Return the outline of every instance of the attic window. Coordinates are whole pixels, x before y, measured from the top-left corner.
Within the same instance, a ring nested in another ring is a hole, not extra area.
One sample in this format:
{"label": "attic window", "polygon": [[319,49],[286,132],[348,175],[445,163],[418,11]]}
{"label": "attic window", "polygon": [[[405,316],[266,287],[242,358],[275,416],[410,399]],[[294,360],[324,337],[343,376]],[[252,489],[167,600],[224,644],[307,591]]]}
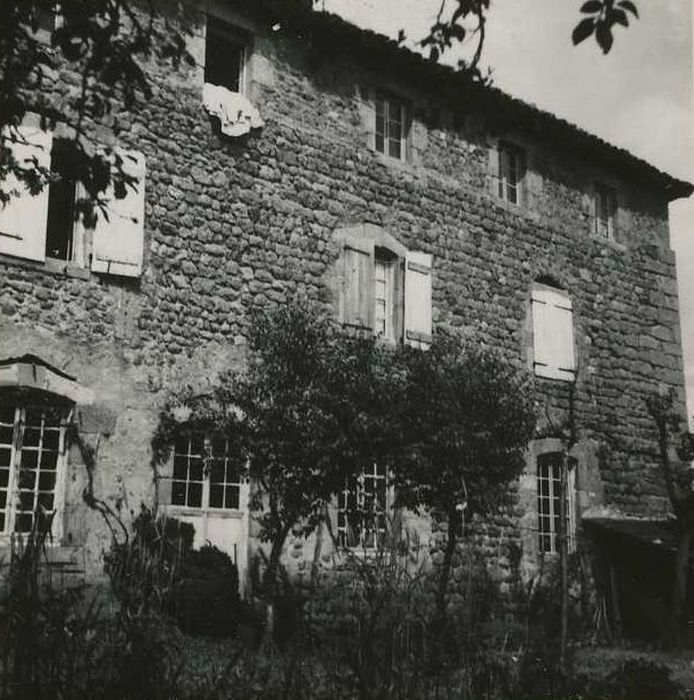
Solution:
{"label": "attic window", "polygon": [[405,102],[398,98],[378,91],[375,96],[375,121],[374,144],[376,151],[398,160],[407,160],[407,141],[409,130],[409,111]]}
{"label": "attic window", "polygon": [[231,26],[212,16],[208,16],[205,52],[205,83],[220,86],[236,93],[244,93],[247,40]]}

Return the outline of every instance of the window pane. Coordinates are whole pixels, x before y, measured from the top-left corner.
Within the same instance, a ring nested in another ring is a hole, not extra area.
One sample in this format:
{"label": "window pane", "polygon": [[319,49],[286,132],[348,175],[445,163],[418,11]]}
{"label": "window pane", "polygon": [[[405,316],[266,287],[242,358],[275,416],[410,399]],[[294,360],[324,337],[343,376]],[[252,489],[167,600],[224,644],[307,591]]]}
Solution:
{"label": "window pane", "polygon": [[202,483],[189,483],[187,505],[191,507],[202,507]]}
{"label": "window pane", "polygon": [[45,471],[41,470],[39,478],[39,489],[43,491],[51,490],[54,488],[56,481],[56,475],[54,471]]}
{"label": "window pane", "polygon": [[23,450],[21,454],[21,467],[24,469],[35,469],[38,464],[38,458],[39,452],[35,450]]}
{"label": "window pane", "polygon": [[202,481],[203,477],[203,463],[201,459],[196,457],[197,458],[191,458],[189,464],[189,479],[192,481]]}
{"label": "window pane", "polygon": [[11,445],[13,441],[14,431],[13,426],[0,426],[0,444]]}
{"label": "window pane", "polygon": [[7,488],[9,481],[9,469],[0,469],[0,488]]}
{"label": "window pane", "polygon": [[228,485],[225,490],[225,501],[224,506],[228,509],[238,509],[239,505],[239,487],[234,485]]}
{"label": "window pane", "polygon": [[[45,255],[49,257],[67,261],[72,259],[75,195],[75,182],[62,179],[58,179],[51,182],[49,186],[49,191]],[[56,158],[61,158],[54,147],[51,167],[53,172],[57,172],[57,165]]]}
{"label": "window pane", "polygon": [[172,492],[171,499],[173,505],[186,506],[186,483],[178,481],[174,481],[172,484]]}
{"label": "window pane", "polygon": [[23,442],[23,446],[25,447],[29,446],[34,447],[38,446],[40,442],[41,430],[40,428],[32,428],[28,427],[24,429]]}
{"label": "window pane", "polygon": [[224,487],[220,485],[216,484],[210,486],[210,501],[209,506],[215,508],[222,508],[224,505]]}
{"label": "window pane", "polygon": [[53,508],[54,498],[53,493],[47,492],[49,493],[39,493],[39,507],[48,512],[52,512]]}
{"label": "window pane", "polygon": [[53,429],[49,429],[44,432],[44,437],[42,446],[44,450],[58,450],[59,446],[59,431]]}
{"label": "window pane", "polygon": [[29,470],[25,468],[21,468],[19,474],[19,485],[20,489],[34,489],[36,484],[36,470]]}
{"label": "window pane", "polygon": [[173,479],[185,480],[187,477],[188,465],[186,457],[178,456],[178,455],[174,457]]}
{"label": "window pane", "polygon": [[15,532],[23,533],[32,531],[33,519],[33,513],[17,513],[15,520]]}
{"label": "window pane", "polygon": [[12,425],[14,424],[15,414],[15,407],[6,405],[0,405],[0,423]]}
{"label": "window pane", "polygon": [[2,447],[4,448],[0,448],[0,467],[7,467],[10,465],[11,457],[11,449]]}
{"label": "window pane", "polygon": [[49,452],[43,451],[41,459],[41,469],[43,470],[54,471],[57,467],[58,452]]}

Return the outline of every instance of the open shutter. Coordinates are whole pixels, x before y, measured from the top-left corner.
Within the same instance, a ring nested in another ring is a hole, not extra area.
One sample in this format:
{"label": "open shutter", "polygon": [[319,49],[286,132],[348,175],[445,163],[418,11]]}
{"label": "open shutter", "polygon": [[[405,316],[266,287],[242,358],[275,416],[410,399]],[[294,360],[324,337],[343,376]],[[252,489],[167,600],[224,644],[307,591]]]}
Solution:
{"label": "open shutter", "polygon": [[107,210],[108,221],[100,211],[93,234],[93,251],[91,268],[95,272],[134,277],[141,276],[143,260],[145,200],[145,156],[139,152],[122,153],[124,172],[136,177],[135,189],[128,187],[125,198],[116,199],[110,185],[104,196],[110,200]]}
{"label": "open shutter", "polygon": [[538,288],[533,290],[532,301],[534,341],[534,355],[536,374],[545,377],[570,380],[574,378],[575,364],[572,305],[569,297],[555,290]]}
{"label": "open shutter", "polygon": [[405,263],[404,302],[404,341],[416,347],[425,348],[431,343],[432,335],[432,255],[420,252],[407,252]]}
{"label": "open shutter", "polygon": [[344,325],[373,331],[374,323],[373,313],[374,309],[373,295],[374,277],[374,246],[372,241],[366,240],[350,240],[345,243],[343,252],[344,278],[342,293],[342,312],[341,317]]}
{"label": "open shutter", "polygon": [[[47,183],[38,194],[32,195],[22,183],[11,173],[3,182],[1,186],[4,192],[18,191],[19,195],[13,195],[5,207],[0,209],[0,253],[40,261],[45,261],[46,234],[49,194],[49,187]],[[6,138],[3,143],[9,147],[19,165],[29,167],[36,161],[39,167],[50,169],[52,135],[35,127],[18,127],[17,131],[22,142],[13,142]]]}

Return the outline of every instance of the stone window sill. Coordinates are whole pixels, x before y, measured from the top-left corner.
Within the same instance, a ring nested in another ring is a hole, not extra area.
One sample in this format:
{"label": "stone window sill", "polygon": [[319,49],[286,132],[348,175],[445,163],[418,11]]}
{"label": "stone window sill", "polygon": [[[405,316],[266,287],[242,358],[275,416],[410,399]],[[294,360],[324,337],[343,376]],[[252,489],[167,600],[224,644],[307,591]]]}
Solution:
{"label": "stone window sill", "polygon": [[51,258],[46,258],[45,262],[34,261],[8,255],[0,254],[0,263],[4,263],[27,269],[33,270],[66,277],[86,280],[90,278],[91,274],[90,270],[82,267],[70,262]]}

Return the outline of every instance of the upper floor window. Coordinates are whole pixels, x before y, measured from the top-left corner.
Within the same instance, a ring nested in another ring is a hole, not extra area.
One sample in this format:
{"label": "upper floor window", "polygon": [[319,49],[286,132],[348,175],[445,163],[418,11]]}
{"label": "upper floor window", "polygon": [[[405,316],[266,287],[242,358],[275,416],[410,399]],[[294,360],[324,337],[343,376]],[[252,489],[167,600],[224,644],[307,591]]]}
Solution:
{"label": "upper floor window", "polygon": [[370,468],[366,469],[346,481],[344,488],[338,495],[337,528],[338,544],[347,547],[356,547],[364,549],[376,549],[383,540],[387,531],[387,512],[389,504],[389,487],[386,469],[374,463]]}
{"label": "upper floor window", "polygon": [[36,127],[20,126],[11,134],[3,132],[4,145],[10,148],[18,164],[30,167],[35,163],[52,173],[52,179],[40,192],[33,194],[11,174],[2,184],[3,191],[16,192],[0,212],[0,253],[42,262],[48,259],[55,259],[81,266],[91,265],[92,271],[125,276],[139,276],[142,270],[144,237],[145,193],[145,163],[143,154],[133,151],[115,151],[107,156],[115,168],[115,161],[120,160],[122,171],[133,178],[133,184],[126,187],[125,197],[115,198],[114,189],[111,184],[102,195],[106,203],[106,214],[98,208],[96,224],[88,232],[75,215],[75,205],[78,198],[85,196],[80,183],[59,177],[57,173],[60,159],[67,157],[67,152],[59,140],[53,140],[52,134]]}
{"label": "upper floor window", "polygon": [[522,195],[522,185],[525,173],[525,152],[520,148],[510,144],[502,143],[499,147],[499,165],[498,196],[502,199],[514,204],[520,204]]}
{"label": "upper floor window", "polygon": [[197,433],[178,436],[174,448],[173,467],[172,471],[170,505],[195,509],[237,510],[240,506],[240,494],[242,483],[237,466],[230,453],[228,440],[220,436],[212,437]]}
{"label": "upper floor window", "polygon": [[420,252],[409,251],[379,227],[371,224],[338,231],[343,248],[339,273],[340,285],[340,315],[343,325],[362,331],[366,331],[391,342],[403,341],[419,347],[427,347],[431,341],[432,327],[432,255]]}
{"label": "upper floor window", "polygon": [[402,99],[382,92],[376,91],[375,96],[375,113],[374,146],[376,151],[398,160],[407,160],[407,141],[409,133],[409,110],[407,105]]}
{"label": "upper floor window", "polygon": [[594,204],[595,214],[595,234],[601,238],[612,239],[614,235],[615,222],[617,206],[617,200],[616,191],[611,187],[598,183],[595,187],[595,200]]}
{"label": "upper floor window", "polygon": [[23,405],[4,399],[0,402],[0,534],[27,533],[37,526],[51,527],[54,514],[59,509],[66,459],[65,435],[68,409],[55,406]]}
{"label": "upper floor window", "polygon": [[564,503],[561,498],[561,478],[564,456],[562,452],[552,452],[539,455],[537,459],[537,504],[539,549],[541,553],[557,553],[560,548],[559,536],[561,532],[561,517],[565,518],[563,531],[568,540],[568,551],[575,551],[575,482],[576,460],[570,458],[567,463],[566,488]]}
{"label": "upper floor window", "polygon": [[575,380],[576,368],[574,341],[572,301],[566,291],[545,283],[538,282],[533,285],[532,294],[533,343],[535,375],[543,377],[571,381]]}
{"label": "upper floor window", "polygon": [[208,16],[205,49],[205,83],[224,87],[232,92],[239,93],[245,93],[245,73],[248,41],[244,35],[226,23],[212,16]]}

